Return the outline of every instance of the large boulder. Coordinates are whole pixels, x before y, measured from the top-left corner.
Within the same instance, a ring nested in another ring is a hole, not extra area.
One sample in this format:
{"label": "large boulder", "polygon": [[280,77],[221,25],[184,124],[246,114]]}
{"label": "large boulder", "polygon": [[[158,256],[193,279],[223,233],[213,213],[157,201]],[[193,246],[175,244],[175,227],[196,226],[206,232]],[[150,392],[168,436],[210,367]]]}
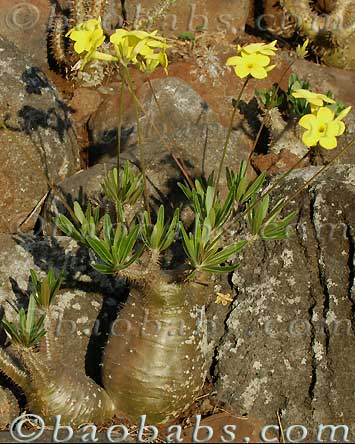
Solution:
{"label": "large boulder", "polygon": [[[222,154],[227,131],[209,105],[187,82],[175,77],[152,80],[152,85],[159,104],[159,109],[147,83],[138,92],[139,99],[146,113],[141,113],[140,122],[145,154],[148,165],[157,165],[162,158],[166,164],[167,152],[166,145],[170,146],[170,150],[190,167],[192,174],[201,174],[203,168],[205,172],[211,173],[212,169],[217,169],[219,160]],[[117,97],[112,96],[107,98],[92,117],[89,122],[92,145],[91,157],[94,163],[106,161],[111,157],[115,156],[117,147],[117,116],[118,110]],[[226,165],[235,165],[248,157],[250,148],[250,141],[246,130],[241,124],[237,124],[232,133],[227,152]],[[133,160],[139,157],[137,145],[137,127],[132,105],[125,107],[122,142],[122,148],[126,155]],[[160,135],[164,136],[162,142]]]}
{"label": "large boulder", "polygon": [[[337,166],[331,168],[317,179],[309,188],[292,201],[291,207],[300,209],[295,235],[291,240],[256,244],[244,253],[241,264],[232,279],[238,295],[226,320],[225,333],[217,349],[215,365],[215,376],[219,399],[228,404],[236,415],[249,414],[267,420],[269,424],[275,424],[275,414],[279,411],[284,428],[294,424],[301,424],[307,427],[309,432],[307,440],[314,440],[317,424],[346,424],[354,433],[354,396],[355,376],[352,358],[355,354],[354,317],[355,287],[354,283],[355,255],[355,166]],[[318,171],[318,167],[310,167],[294,172],[283,184],[279,185],[274,197],[291,193]]]}
{"label": "large boulder", "polygon": [[56,89],[41,70],[32,64],[30,59],[23,54],[10,42],[0,36],[0,90],[1,118],[5,123],[8,130],[0,129],[0,189],[2,197],[0,205],[1,218],[0,223],[0,232],[16,231],[18,227],[25,223],[28,230],[34,226],[35,218],[30,216],[36,213],[49,189],[48,182],[57,182],[74,173],[78,168],[78,148],[70,117],[70,109],[62,100]]}

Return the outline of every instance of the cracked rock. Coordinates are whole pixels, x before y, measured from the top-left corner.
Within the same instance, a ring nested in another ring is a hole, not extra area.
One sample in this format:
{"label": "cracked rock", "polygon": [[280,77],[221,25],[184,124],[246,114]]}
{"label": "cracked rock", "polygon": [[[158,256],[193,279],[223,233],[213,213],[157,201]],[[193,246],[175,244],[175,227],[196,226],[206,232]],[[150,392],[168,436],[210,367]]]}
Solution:
{"label": "cracked rock", "polygon": [[[217,350],[216,363],[214,370],[219,399],[229,405],[236,415],[248,414],[267,420],[269,424],[276,424],[276,412],[280,412],[283,426],[302,424],[308,428],[307,440],[314,439],[318,424],[346,424],[354,434],[354,399],[355,375],[353,369],[353,357],[355,353],[355,324],[354,319],[355,303],[355,255],[355,166],[344,165],[332,167],[290,203],[289,209],[300,209],[294,237],[285,241],[257,243],[241,257],[241,265],[233,276],[233,283],[239,295],[226,322],[225,333]],[[277,188],[272,198],[278,198],[295,190],[317,171],[317,166],[293,172],[286,181]]]}

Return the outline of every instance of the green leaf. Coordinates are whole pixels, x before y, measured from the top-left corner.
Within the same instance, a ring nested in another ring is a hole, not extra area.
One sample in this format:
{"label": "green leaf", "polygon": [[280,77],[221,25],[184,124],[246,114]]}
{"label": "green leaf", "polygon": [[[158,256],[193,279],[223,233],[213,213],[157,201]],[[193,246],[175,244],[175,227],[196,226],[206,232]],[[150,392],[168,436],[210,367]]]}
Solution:
{"label": "green leaf", "polygon": [[112,239],[112,223],[109,214],[105,214],[103,218],[103,233],[104,239],[108,247],[111,243]]}
{"label": "green leaf", "polygon": [[71,237],[76,240],[78,241],[82,241],[82,237],[80,233],[74,226],[70,220],[65,216],[61,214],[56,218],[54,220],[55,223],[62,232],[69,237]]}
{"label": "green leaf", "polygon": [[25,333],[28,338],[30,337],[34,322],[35,318],[36,308],[36,302],[33,296],[34,295],[31,295],[29,301],[27,312],[26,320]]}
{"label": "green leaf", "polygon": [[87,241],[96,254],[100,257],[101,260],[107,264],[112,264],[113,260],[112,255],[109,249],[104,242],[97,238],[88,238]]}
{"label": "green leaf", "polygon": [[114,273],[114,270],[112,265],[96,264],[92,264],[92,267],[97,271],[104,274],[110,274],[110,275]]}
{"label": "green leaf", "polygon": [[219,252],[214,255],[212,260],[208,262],[212,263],[219,264],[220,264],[224,262],[230,258],[233,255],[239,252],[245,247],[248,242],[249,241],[243,240],[238,242],[237,243],[224,248]]}
{"label": "green leaf", "polygon": [[37,292],[41,291],[40,290],[40,287],[37,276],[34,270],[32,269],[30,269],[31,280],[34,287]]}
{"label": "green leaf", "polygon": [[83,224],[85,220],[85,216],[80,205],[76,200],[74,203],[74,213],[80,223]]}
{"label": "green leaf", "polygon": [[226,265],[224,266],[203,266],[202,269],[207,272],[214,273],[229,273],[234,271],[238,266],[239,265]]}

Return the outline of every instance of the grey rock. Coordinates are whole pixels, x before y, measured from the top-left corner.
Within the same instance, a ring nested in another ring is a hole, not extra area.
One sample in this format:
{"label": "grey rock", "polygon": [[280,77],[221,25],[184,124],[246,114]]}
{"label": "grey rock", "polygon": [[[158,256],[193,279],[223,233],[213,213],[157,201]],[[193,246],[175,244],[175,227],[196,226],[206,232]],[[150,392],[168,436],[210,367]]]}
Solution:
{"label": "grey rock", "polygon": [[[146,82],[138,92],[139,100],[146,114],[141,111],[140,120],[143,140],[159,139],[159,135],[152,129],[155,124],[163,135],[167,130],[173,132],[180,128],[200,123],[210,123],[216,120],[213,112],[199,94],[187,83],[177,77],[169,77],[153,80],[152,85],[160,106],[161,114],[149,87]],[[117,118],[119,106],[118,95],[108,95],[97,111],[90,119],[89,126],[92,144],[107,145],[111,143],[116,147]],[[132,101],[126,108],[123,117],[123,123],[124,149],[133,143],[131,134],[136,141],[136,122]]]}
{"label": "grey rock", "polygon": [[[226,329],[216,354],[215,376],[219,399],[226,402],[237,415],[249,413],[275,425],[275,414],[279,410],[283,425],[302,424],[309,429],[308,441],[316,438],[312,435],[319,424],[346,424],[354,433],[354,393],[355,379],[352,356],[355,352],[354,321],[355,297],[354,273],[355,267],[355,167],[347,165],[332,167],[296,199],[292,201],[290,208],[300,208],[295,235],[291,240],[256,244],[241,257],[241,267],[234,273],[233,280],[238,296],[226,321]],[[316,166],[293,172],[275,192],[274,198],[291,193],[319,170]]]}
{"label": "grey rock", "polygon": [[[2,148],[0,152],[0,188],[2,197],[0,205],[0,209],[2,216],[0,222],[0,232],[14,232],[27,218],[34,209],[34,215],[38,214],[40,205],[48,190],[46,175],[50,182],[57,182],[74,173],[79,166],[78,153],[78,148],[71,124],[69,109],[61,99],[57,91],[42,71],[32,64],[30,59],[23,54],[11,43],[0,37],[0,101],[2,105],[2,117],[9,131],[0,128],[0,142]],[[21,229],[32,229],[37,217],[32,217]]]}

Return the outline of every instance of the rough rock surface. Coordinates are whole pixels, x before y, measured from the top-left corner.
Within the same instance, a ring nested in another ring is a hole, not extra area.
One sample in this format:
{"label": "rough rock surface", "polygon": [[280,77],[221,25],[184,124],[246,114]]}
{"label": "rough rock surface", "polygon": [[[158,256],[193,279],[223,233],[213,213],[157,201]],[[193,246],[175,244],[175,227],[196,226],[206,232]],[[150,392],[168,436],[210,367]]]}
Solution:
{"label": "rough rock surface", "polygon": [[37,64],[42,67],[45,67],[47,63],[47,37],[48,21],[52,10],[55,8],[54,3],[46,0],[31,0],[31,2],[0,0],[0,34],[15,44],[18,49],[25,53]]}
{"label": "rough rock surface", "polygon": [[[70,115],[70,110],[61,99],[57,91],[49,81],[44,73],[35,66],[31,62],[26,56],[17,50],[13,44],[0,37],[0,114],[9,131],[0,128],[0,188],[2,197],[0,205],[1,218],[0,223],[0,232],[13,232],[37,206],[48,191],[48,186],[45,176],[52,182],[59,181],[74,173],[78,166],[78,156],[76,140],[71,126]],[[26,227],[32,228],[36,218],[32,218]]]}
{"label": "rough rock surface", "polygon": [[[157,166],[164,156],[164,163],[170,157],[153,126],[156,125],[174,154],[184,160],[191,167],[193,174],[201,174],[204,150],[206,154],[204,169],[209,173],[216,168],[222,153],[227,131],[218,121],[216,115],[198,93],[185,82],[178,78],[171,77],[151,81],[160,105],[161,114],[146,84],[139,93],[139,98],[147,114],[142,114],[140,120],[145,154],[148,164]],[[96,156],[96,161],[106,160],[110,157],[115,156],[116,151],[117,105],[110,97],[108,101],[104,101],[96,113],[89,122],[93,144],[93,152]],[[233,132],[227,154],[225,165],[235,165],[248,156],[250,147],[248,138],[243,127],[238,125]],[[126,110],[126,118],[123,130],[123,150],[126,156],[130,156],[132,160],[139,158],[137,146],[137,130],[132,111]]]}
{"label": "rough rock surface", "polygon": [[[318,424],[346,424],[354,433],[354,390],[355,379],[352,357],[355,352],[354,325],[355,290],[355,205],[355,167],[347,165],[332,167],[298,198],[294,199],[291,206],[300,209],[295,236],[292,240],[257,244],[244,254],[240,268],[232,278],[238,294],[227,319],[225,332],[216,354],[215,376],[219,398],[230,406],[237,415],[248,413],[275,423],[275,415],[279,410],[283,425],[302,424],[308,427],[310,440]],[[277,193],[281,195],[294,189],[307,180],[317,171],[316,166],[294,172],[284,185],[278,187]]]}
{"label": "rough rock surface", "polygon": [[[142,134],[144,139],[156,139],[158,137],[152,128],[153,124],[157,125],[160,131],[169,130],[171,132],[179,128],[200,123],[210,123],[216,120],[216,116],[199,94],[187,83],[180,79],[170,76],[152,81],[152,85],[159,103],[161,115],[148,85],[146,82],[139,90],[138,95],[139,100],[147,114],[141,113],[140,121],[142,129]],[[111,95],[103,102],[97,111],[90,120],[89,125],[92,142],[96,144],[106,143],[109,135],[115,135],[113,132],[117,130],[118,100],[118,95]],[[136,126],[134,108],[131,100],[125,108],[123,118],[123,134],[129,136],[132,132],[132,128]]]}
{"label": "rough rock surface", "polygon": [[[235,36],[237,32],[243,31],[248,17],[250,1],[244,0],[236,2],[228,0],[219,0],[218,5],[218,14],[216,10],[216,4],[214,0],[180,0],[174,5],[170,6],[166,13],[152,25],[152,29],[157,27],[168,35],[178,35],[184,32],[194,32],[200,26],[209,32],[224,31],[230,36]],[[153,16],[159,11],[159,7],[166,2],[156,0],[152,1],[148,0],[129,0],[124,3],[128,21],[137,23],[141,20],[144,21]]]}

